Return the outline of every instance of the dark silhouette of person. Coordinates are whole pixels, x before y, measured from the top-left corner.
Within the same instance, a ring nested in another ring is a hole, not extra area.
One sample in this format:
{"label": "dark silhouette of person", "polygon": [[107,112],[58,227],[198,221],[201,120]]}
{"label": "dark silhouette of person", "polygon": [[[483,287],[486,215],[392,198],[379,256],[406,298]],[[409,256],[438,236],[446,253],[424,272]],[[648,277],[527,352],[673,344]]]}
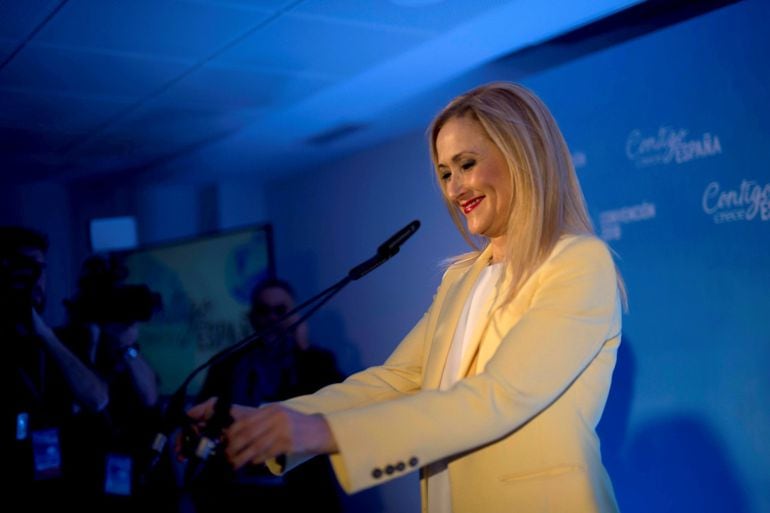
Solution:
{"label": "dark silhouette of person", "polygon": [[[281,320],[295,305],[294,291],[287,281],[277,279],[269,279],[257,285],[252,292],[248,319],[257,334],[271,327],[278,327],[263,338],[262,343],[235,358],[227,359],[211,367],[198,395],[198,400],[226,395],[232,402],[256,406],[314,392],[327,385],[339,382],[344,378],[331,351],[314,345],[309,338],[307,325],[303,322],[296,325],[299,316],[293,315]],[[317,458],[299,472],[280,477],[272,475],[263,467],[247,467],[233,473],[222,467],[212,471],[193,492],[198,511],[223,511],[230,505],[254,504],[261,508],[280,507],[287,511],[342,511],[340,490],[327,458]]]}
{"label": "dark silhouette of person", "polygon": [[0,230],[0,333],[5,351],[0,363],[1,387],[6,392],[1,411],[0,450],[4,456],[3,497],[29,510],[42,511],[55,507],[80,505],[77,473],[75,469],[79,456],[75,442],[78,420],[85,415],[100,416],[109,404],[108,386],[66,347],[42,318],[46,297],[47,236],[35,230],[18,226],[2,226]]}
{"label": "dark silhouette of person", "polygon": [[[147,285],[125,284],[128,271],[119,258],[96,255],[84,260],[75,295],[65,302],[69,320],[56,331],[60,339],[109,387],[110,403],[100,416],[84,416],[78,431],[79,452],[78,473],[83,483],[83,500],[98,509],[134,511],[143,504],[157,506],[174,503],[159,502],[160,496],[146,497],[147,490],[139,485],[139,472],[153,436],[159,427],[161,412],[159,403],[158,376],[150,363],[143,357],[139,341],[139,324],[148,321],[161,307],[160,295],[150,290]],[[171,501],[173,486],[167,486],[168,494],[163,496],[164,501]]]}

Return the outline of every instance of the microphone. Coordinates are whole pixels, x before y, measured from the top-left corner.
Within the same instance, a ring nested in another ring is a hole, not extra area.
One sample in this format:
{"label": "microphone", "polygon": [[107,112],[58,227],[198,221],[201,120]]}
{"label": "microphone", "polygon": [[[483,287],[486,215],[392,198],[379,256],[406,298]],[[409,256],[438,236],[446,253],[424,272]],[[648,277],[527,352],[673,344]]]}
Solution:
{"label": "microphone", "polygon": [[417,230],[420,226],[420,220],[414,220],[397,232],[378,247],[377,252],[375,256],[358,265],[349,271],[347,278],[351,280],[358,280],[381,265],[390,258],[399,252],[400,248]]}
{"label": "microphone", "polygon": [[420,226],[420,220],[414,220],[388,239],[378,247],[377,254],[382,256],[386,254],[388,258],[397,254],[400,248],[404,243],[407,240],[415,233]]}

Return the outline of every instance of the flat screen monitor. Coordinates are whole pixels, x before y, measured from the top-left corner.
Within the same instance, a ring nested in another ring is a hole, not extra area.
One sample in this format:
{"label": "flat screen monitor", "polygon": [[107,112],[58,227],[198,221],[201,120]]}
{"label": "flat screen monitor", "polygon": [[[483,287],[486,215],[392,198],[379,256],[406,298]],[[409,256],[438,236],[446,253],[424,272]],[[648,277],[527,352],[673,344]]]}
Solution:
{"label": "flat screen monitor", "polygon": [[[163,309],[141,327],[139,340],[142,353],[157,371],[160,379],[160,392],[167,395],[172,393],[179,387],[190,372],[217,352],[249,335],[251,331],[247,316],[252,288],[259,282],[275,274],[271,225],[258,225],[245,228],[223,231],[119,253],[129,270],[126,282],[132,284],[145,284],[162,296]],[[193,394],[199,390],[205,371],[190,384],[187,392]]]}

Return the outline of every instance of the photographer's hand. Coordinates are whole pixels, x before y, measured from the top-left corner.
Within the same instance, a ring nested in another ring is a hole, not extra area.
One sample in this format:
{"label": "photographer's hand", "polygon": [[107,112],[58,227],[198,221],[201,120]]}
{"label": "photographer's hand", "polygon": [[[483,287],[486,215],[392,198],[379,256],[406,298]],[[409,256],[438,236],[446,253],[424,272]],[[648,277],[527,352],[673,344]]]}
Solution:
{"label": "photographer's hand", "polygon": [[159,399],[158,382],[158,377],[154,369],[143,357],[138,346],[139,322],[111,322],[102,324],[102,328],[104,342],[109,345],[108,349],[116,366],[127,370],[132,386],[143,406],[152,407],[156,405]]}
{"label": "photographer's hand", "polygon": [[108,389],[107,385],[61,342],[50,327],[45,323],[37,312],[32,308],[32,330],[40,338],[46,350],[53,358],[65,377],[75,397],[79,403],[91,412],[98,412],[104,409],[109,401]]}
{"label": "photographer's hand", "polygon": [[49,344],[52,340],[61,344],[53,331],[42,318],[35,308],[31,308],[31,326],[34,334],[40,337]]}

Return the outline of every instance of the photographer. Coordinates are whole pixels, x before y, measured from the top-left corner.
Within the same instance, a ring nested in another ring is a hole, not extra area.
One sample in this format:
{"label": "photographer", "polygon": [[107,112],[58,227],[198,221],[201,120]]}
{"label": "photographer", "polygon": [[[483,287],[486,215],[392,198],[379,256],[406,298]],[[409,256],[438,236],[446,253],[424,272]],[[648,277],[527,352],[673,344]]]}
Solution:
{"label": "photographer", "polygon": [[137,477],[144,450],[150,445],[151,437],[157,430],[160,414],[157,374],[141,353],[138,341],[140,323],[148,321],[161,307],[161,297],[144,285],[129,285],[124,283],[128,271],[116,258],[94,256],[84,261],[75,297],[65,302],[68,313],[68,323],[57,330],[59,337],[109,386],[110,402],[102,419],[92,419],[92,423],[81,430],[84,435],[80,445],[91,451],[83,459],[84,473],[96,465],[99,471],[90,473],[90,490],[95,502],[128,510],[135,509],[147,490],[140,489]]}
{"label": "photographer", "polygon": [[105,409],[108,402],[108,386],[63,345],[41,316],[45,303],[46,257],[48,242],[46,235],[34,230],[16,226],[2,226],[0,230],[0,333],[5,351],[0,374],[8,399],[2,402],[2,432],[0,436],[2,453],[11,455],[8,491],[23,500],[25,505],[61,504],[75,495],[68,485],[70,458],[63,446],[68,443],[69,431],[78,412],[97,414]]}
{"label": "photographer", "polygon": [[124,283],[127,273],[126,268],[115,258],[94,256],[87,259],[83,264],[76,294],[71,300],[65,301],[68,314],[68,324],[58,331],[71,349],[109,384],[112,397],[117,392],[125,395],[125,403],[114,396],[108,411],[113,415],[127,413],[117,410],[128,405],[135,409],[154,408],[158,401],[157,374],[141,354],[138,342],[139,324],[150,320],[161,307],[160,295],[151,291],[146,285],[129,285]]}

